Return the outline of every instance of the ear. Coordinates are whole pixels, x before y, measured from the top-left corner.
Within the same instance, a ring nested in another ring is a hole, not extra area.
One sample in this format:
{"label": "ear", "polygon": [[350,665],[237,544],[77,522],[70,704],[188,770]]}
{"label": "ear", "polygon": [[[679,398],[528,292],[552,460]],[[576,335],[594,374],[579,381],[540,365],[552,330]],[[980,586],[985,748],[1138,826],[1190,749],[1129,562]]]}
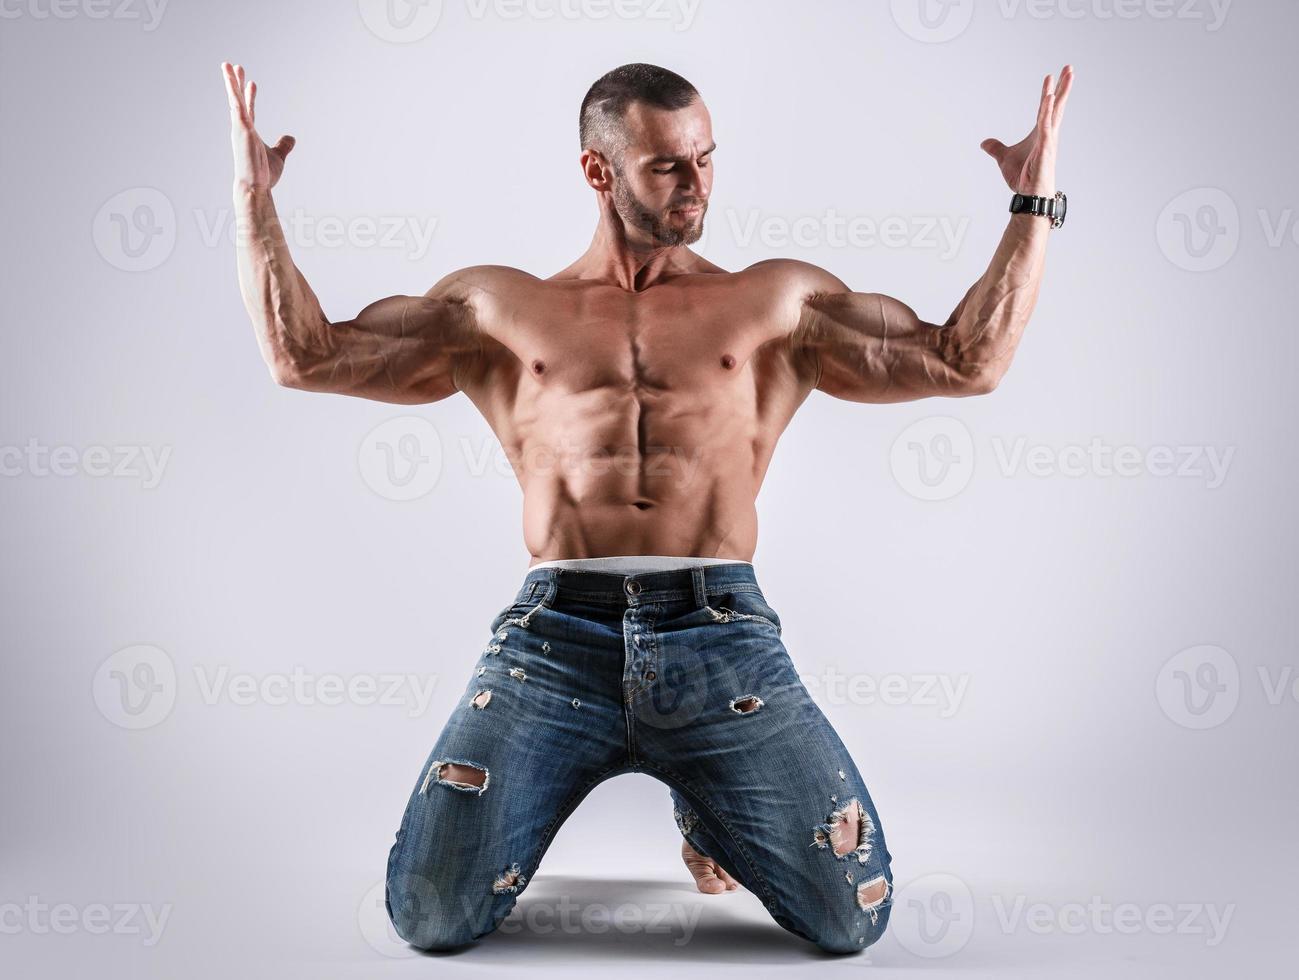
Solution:
{"label": "ear", "polygon": [[582,153],[580,160],[586,182],[595,190],[601,192],[611,191],[612,187],[613,172],[610,163],[598,150],[588,149]]}

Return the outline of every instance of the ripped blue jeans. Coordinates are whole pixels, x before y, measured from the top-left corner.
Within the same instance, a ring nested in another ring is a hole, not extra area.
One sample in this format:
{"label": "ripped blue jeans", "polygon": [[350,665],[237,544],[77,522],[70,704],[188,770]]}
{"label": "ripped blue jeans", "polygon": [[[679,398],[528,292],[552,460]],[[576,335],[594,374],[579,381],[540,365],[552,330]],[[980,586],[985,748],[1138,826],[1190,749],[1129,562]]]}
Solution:
{"label": "ripped blue jeans", "polygon": [[[645,772],[669,786],[677,827],[695,850],[712,858],[762,902],[779,925],[829,951],[850,953],[872,945],[886,929],[892,900],[891,859],[877,812],[849,752],[800,680],[781,638],[781,619],[765,600],[750,564],[732,563],[631,575],[551,567],[530,570],[513,602],[492,620],[490,638],[472,669],[464,693],[416,778],[388,860],[386,903],[396,934],[419,949],[450,949],[488,935],[508,915],[565,819],[597,784],[623,772]],[[848,814],[856,814],[856,840],[846,838]]]}

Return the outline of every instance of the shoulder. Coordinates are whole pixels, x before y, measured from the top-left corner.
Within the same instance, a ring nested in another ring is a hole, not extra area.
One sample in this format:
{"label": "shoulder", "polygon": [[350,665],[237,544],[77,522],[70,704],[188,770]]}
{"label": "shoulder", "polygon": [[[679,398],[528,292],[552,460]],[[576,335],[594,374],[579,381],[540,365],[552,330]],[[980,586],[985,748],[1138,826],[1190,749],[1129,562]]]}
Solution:
{"label": "shoulder", "polygon": [[816,296],[848,292],[848,286],[831,273],[813,264],[798,260],[784,258],[764,260],[753,264],[736,274],[772,291],[784,300],[801,304]]}
{"label": "shoulder", "polygon": [[507,288],[524,288],[527,284],[541,282],[535,276],[515,268],[497,265],[480,265],[462,268],[446,275],[433,286],[425,295],[431,298],[466,300],[479,291]]}

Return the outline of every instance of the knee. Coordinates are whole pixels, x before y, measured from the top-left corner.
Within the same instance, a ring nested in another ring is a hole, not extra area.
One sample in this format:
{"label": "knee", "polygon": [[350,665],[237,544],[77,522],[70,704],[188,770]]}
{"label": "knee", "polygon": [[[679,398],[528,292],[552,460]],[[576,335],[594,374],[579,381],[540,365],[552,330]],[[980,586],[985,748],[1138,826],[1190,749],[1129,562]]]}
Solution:
{"label": "knee", "polygon": [[842,954],[860,952],[877,942],[886,931],[892,900],[892,885],[882,878],[866,883],[856,891],[857,901],[853,907],[829,910],[814,924],[812,939],[818,947],[829,953]]}
{"label": "knee", "polygon": [[399,875],[388,879],[386,899],[388,914],[397,935],[412,946],[427,951],[452,950],[474,942],[481,933],[471,915],[454,907],[453,903],[445,901],[425,878],[414,882],[411,875]]}

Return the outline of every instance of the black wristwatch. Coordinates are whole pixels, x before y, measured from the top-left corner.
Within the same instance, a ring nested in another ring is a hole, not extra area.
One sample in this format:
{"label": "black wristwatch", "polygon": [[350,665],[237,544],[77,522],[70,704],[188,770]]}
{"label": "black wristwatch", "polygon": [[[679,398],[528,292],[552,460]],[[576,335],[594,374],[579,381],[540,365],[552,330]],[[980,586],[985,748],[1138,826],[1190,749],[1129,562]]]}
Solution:
{"label": "black wristwatch", "polygon": [[1038,216],[1044,216],[1052,219],[1051,228],[1060,228],[1064,223],[1067,210],[1067,197],[1063,192],[1059,191],[1052,198],[1014,193],[1009,209],[1011,213],[1025,213]]}

